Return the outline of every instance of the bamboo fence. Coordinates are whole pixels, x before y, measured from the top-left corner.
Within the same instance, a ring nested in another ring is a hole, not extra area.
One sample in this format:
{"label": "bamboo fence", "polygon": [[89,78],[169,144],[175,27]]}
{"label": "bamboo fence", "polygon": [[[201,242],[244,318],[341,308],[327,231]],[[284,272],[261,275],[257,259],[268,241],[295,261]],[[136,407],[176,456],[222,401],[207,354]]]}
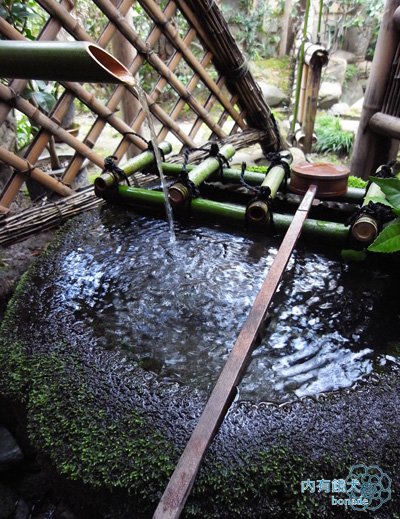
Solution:
{"label": "bamboo fence", "polygon": [[[153,0],[139,0],[135,3],[139,24],[129,24],[126,17],[133,5],[131,0],[92,0],[93,18],[103,20],[103,27],[96,39],[85,27],[71,0],[36,0],[36,5],[49,15],[37,39],[44,42],[67,37],[71,40],[92,42],[106,49],[117,35],[124,40],[125,45],[135,49],[137,55],[127,67],[134,77],[143,77],[145,73],[151,76],[146,96],[151,112],[158,123],[157,129],[159,142],[172,139],[183,147],[198,148],[208,140],[217,140],[222,145],[232,137],[236,150],[259,142],[265,151],[277,151],[281,146],[279,132],[269,109],[216,3],[203,0],[194,2],[173,0],[161,2]],[[111,126],[119,136],[119,143],[112,152],[120,162],[131,146],[140,151],[146,149],[146,142],[138,135],[145,121],[145,113],[141,108],[132,120],[123,120],[118,112],[120,103],[134,94],[123,85],[93,86],[65,81],[59,83],[62,92],[51,113],[44,113],[24,94],[28,80],[12,78],[0,86],[0,125],[4,122],[10,110],[17,109],[26,115],[40,129],[28,149],[22,156],[24,167],[19,170],[15,153],[7,154],[3,153],[0,160],[12,166],[14,173],[0,195],[0,212],[7,213],[27,177],[26,173],[35,170],[36,179],[62,197],[66,195],[86,159],[101,169],[105,157],[98,153],[96,148],[106,126]],[[70,147],[73,154],[60,181],[48,181],[49,174],[36,168],[36,163],[54,136]],[[70,106],[77,98],[95,117],[89,132],[79,138],[64,129],[62,122]],[[25,38],[5,19],[0,17],[0,33],[4,40],[21,40]],[[166,38],[172,50],[169,56],[163,60],[156,49],[160,38]],[[163,109],[159,103],[167,90],[173,101],[170,109]],[[206,156],[206,151],[200,150],[191,154],[191,161],[195,162]],[[180,119],[182,115],[192,123],[183,129]],[[146,23],[149,31],[146,36],[141,29]],[[180,156],[174,156],[171,161],[181,162]]]}

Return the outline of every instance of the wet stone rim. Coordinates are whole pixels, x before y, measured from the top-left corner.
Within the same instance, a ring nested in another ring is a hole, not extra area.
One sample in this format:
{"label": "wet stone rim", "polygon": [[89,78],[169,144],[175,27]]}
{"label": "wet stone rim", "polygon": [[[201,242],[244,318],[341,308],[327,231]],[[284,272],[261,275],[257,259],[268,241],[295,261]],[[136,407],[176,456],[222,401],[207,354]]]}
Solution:
{"label": "wet stone rim", "polygon": [[[49,275],[65,249],[74,245],[74,233],[82,231],[78,221],[68,227],[21,281],[2,325],[0,343],[0,389],[9,399],[22,405],[30,439],[44,461],[57,472],[63,483],[73,484],[75,500],[77,487],[86,490],[78,509],[113,517],[150,517],[206,402],[206,394],[188,387],[160,381],[156,376],[124,360],[121,354],[96,348],[83,323],[75,322],[64,311],[49,325],[44,312],[46,298],[52,295],[40,292],[41,279]],[[356,463],[377,464],[393,479],[393,489],[399,488],[398,462],[400,453],[399,415],[400,399],[399,369],[395,366],[389,373],[375,374],[351,390],[345,390],[280,406],[269,404],[252,405],[243,403],[233,405],[208,453],[185,510],[186,517],[310,517],[330,517],[343,516],[343,510],[335,510],[325,494],[301,494],[300,480],[345,478],[350,467]],[[393,497],[380,512],[380,518],[390,518],[400,507],[399,492],[394,492]]]}

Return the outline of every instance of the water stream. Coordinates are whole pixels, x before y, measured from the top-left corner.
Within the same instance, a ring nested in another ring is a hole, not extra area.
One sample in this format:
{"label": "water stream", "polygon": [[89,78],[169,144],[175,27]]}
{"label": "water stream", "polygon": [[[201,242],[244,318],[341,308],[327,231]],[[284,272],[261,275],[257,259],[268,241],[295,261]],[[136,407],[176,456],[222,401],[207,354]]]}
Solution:
{"label": "water stream", "polygon": [[165,207],[170,233],[170,242],[175,243],[176,239],[175,235],[172,209],[169,202],[168,189],[165,177],[163,173],[162,164],[162,160],[159,148],[153,121],[153,117],[150,111],[145,92],[138,81],[132,76],[128,76],[124,78],[124,82],[127,88],[133,95],[137,94],[138,98],[146,117],[148,123],[150,134],[150,138],[152,143],[157,169],[160,179],[163,192],[164,193]]}
{"label": "water stream", "polygon": [[[92,330],[99,348],[118,349],[132,361],[162,377],[208,390],[213,386],[277,251],[279,243],[267,237],[227,233],[221,229],[175,223],[177,246],[171,249],[163,221],[137,216],[124,210],[113,212],[107,208],[100,216],[90,215],[83,227],[91,231],[78,233],[72,249],[66,252],[55,278],[49,281],[56,295],[51,302],[55,312],[66,312]],[[398,360],[399,346],[398,336],[400,307],[396,291],[398,280],[384,270],[342,264],[335,254],[310,252],[300,246],[294,253],[274,301],[265,335],[254,351],[251,364],[240,386],[240,398],[255,401],[284,401],[350,386],[375,370],[385,369]]]}

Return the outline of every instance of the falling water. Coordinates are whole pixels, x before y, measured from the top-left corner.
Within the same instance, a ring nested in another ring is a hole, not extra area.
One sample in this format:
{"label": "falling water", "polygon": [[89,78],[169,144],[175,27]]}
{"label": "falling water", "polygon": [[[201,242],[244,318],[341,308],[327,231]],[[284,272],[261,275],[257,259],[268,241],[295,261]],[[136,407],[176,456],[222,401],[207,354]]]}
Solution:
{"label": "falling water", "polygon": [[121,78],[130,92],[137,95],[140,103],[147,119],[150,132],[150,136],[155,157],[157,169],[159,174],[164,195],[166,213],[170,231],[170,242],[175,243],[176,239],[174,230],[173,215],[171,206],[169,202],[167,184],[162,168],[162,160],[158,144],[152,117],[147,100],[145,92],[137,81],[131,75]]}

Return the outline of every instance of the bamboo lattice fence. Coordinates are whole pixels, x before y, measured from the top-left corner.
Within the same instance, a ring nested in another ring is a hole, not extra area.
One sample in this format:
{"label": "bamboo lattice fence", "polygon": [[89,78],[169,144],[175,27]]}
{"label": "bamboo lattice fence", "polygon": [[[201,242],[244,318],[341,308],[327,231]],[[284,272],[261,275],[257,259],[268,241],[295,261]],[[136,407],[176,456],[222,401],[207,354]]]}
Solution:
{"label": "bamboo lattice fence", "polygon": [[[91,0],[91,18],[103,23],[95,38],[85,25],[89,21],[81,16],[73,0],[35,0],[47,20],[38,36],[38,40],[66,40],[93,41],[113,54],[112,42],[117,37],[135,50],[135,57],[126,66],[144,85],[150,110],[157,122],[158,141],[173,139],[183,147],[196,148],[205,143],[203,139],[234,143],[239,149],[259,141],[264,151],[278,150],[281,146],[279,131],[259,88],[216,3],[212,0],[137,0]],[[5,214],[29,175],[60,196],[72,196],[71,186],[84,161],[88,160],[101,170],[105,157],[96,149],[99,139],[106,127],[112,127],[119,136],[119,144],[109,152],[121,161],[131,147],[137,152],[147,148],[146,142],[136,134],[142,132],[145,115],[139,105],[131,120],[124,120],[119,111],[120,102],[134,95],[122,85],[92,85],[68,82],[55,84],[60,95],[51,113],[44,113],[25,94],[28,80],[12,79],[2,80],[0,86],[0,125],[4,122],[11,110],[16,109],[26,115],[40,130],[22,157],[0,147],[0,161],[10,165],[15,171],[0,196],[0,209]],[[72,148],[73,155],[60,179],[56,180],[36,166],[37,161],[54,137]],[[70,106],[77,98],[93,115],[93,123],[87,134],[78,138],[63,128],[62,122]],[[3,39],[20,40],[25,38],[5,19],[0,17],[0,34]],[[167,42],[169,50],[166,56],[161,50],[161,41]],[[199,160],[205,152],[193,153],[191,160]],[[181,160],[179,155],[169,159],[176,162]],[[191,124],[182,125],[183,118]],[[0,225],[7,225],[4,217]]]}

